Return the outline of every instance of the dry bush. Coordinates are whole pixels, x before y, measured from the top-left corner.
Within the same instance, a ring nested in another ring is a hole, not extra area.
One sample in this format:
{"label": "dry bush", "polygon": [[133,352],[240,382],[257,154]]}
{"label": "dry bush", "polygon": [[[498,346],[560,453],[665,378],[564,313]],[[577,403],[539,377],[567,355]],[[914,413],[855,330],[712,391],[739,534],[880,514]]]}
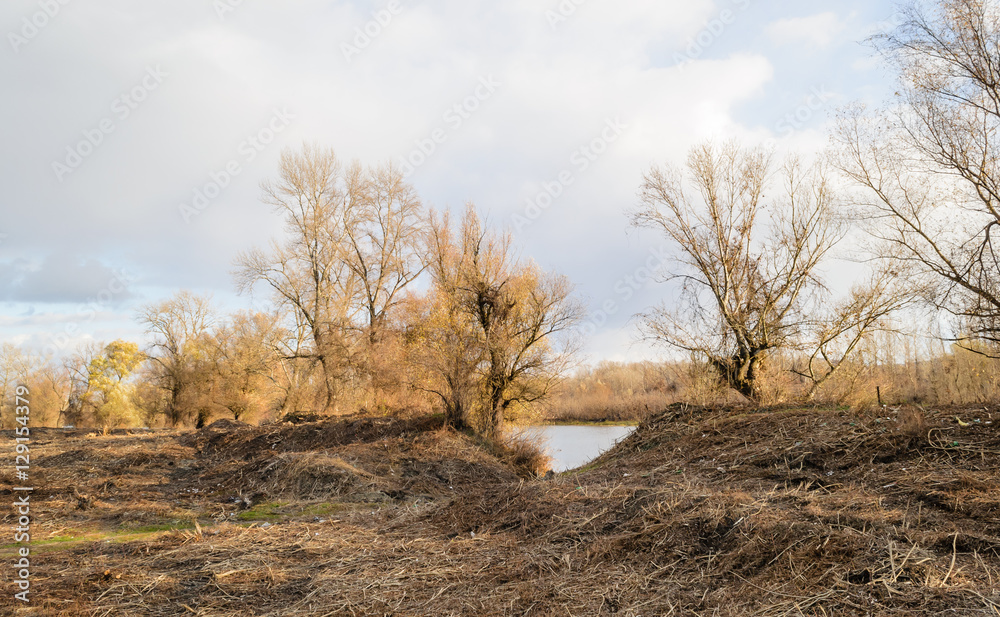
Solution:
{"label": "dry bush", "polygon": [[631,363],[603,362],[596,366],[585,368],[566,381],[543,416],[550,420],[604,421],[640,421],[664,409],[671,404],[683,400],[692,395],[692,388],[687,385],[693,381],[686,362],[641,362]]}
{"label": "dry bush", "polygon": [[[851,362],[844,364],[839,372],[828,380],[817,392],[814,401],[819,404],[836,405],[843,405],[856,409],[870,409],[877,406],[878,399],[876,387],[881,383],[875,376],[877,371],[861,362]],[[882,389],[885,394],[887,390],[883,385]]]}
{"label": "dry bush", "polygon": [[506,433],[500,440],[489,443],[490,448],[497,458],[514,468],[518,475],[525,477],[531,477],[544,474],[551,469],[551,457],[547,454],[544,438],[538,434],[534,434],[518,429],[508,429]]}
{"label": "dry bush", "polygon": [[410,360],[409,356],[412,352],[409,348],[410,344],[402,333],[406,324],[400,323],[385,330],[378,341],[370,343],[360,355],[360,373],[366,377],[355,398],[355,402],[359,409],[372,413],[387,415],[397,415],[401,413],[433,413],[433,401],[427,393],[416,388],[412,385],[418,381],[417,368]]}
{"label": "dry bush", "polygon": [[910,445],[925,443],[928,440],[929,428],[926,415],[924,411],[918,407],[914,406],[904,406],[898,410],[897,419],[897,434]]}
{"label": "dry bush", "polygon": [[880,350],[880,356],[871,356],[855,361],[823,388],[817,400],[847,404],[855,408],[872,408],[877,406],[879,390],[883,404],[961,405],[994,403],[1000,399],[1000,361],[954,345],[950,350],[940,349],[935,355],[923,354],[899,357],[894,349]]}
{"label": "dry bush", "polygon": [[608,393],[559,397],[545,413],[545,417],[550,420],[569,420],[594,422],[609,421],[640,421],[675,402],[675,396],[659,393],[643,393],[630,396],[622,393]]}
{"label": "dry bush", "polygon": [[764,407],[784,404],[800,396],[803,392],[803,385],[800,378],[791,372],[792,361],[783,354],[776,354],[768,362],[763,364],[758,377],[758,385],[760,397],[759,404]]}
{"label": "dry bush", "polygon": [[371,475],[338,457],[314,452],[304,453],[281,453],[263,465],[251,464],[258,469],[249,470],[245,477],[259,479],[261,484],[253,489],[263,492],[272,497],[285,497],[297,499],[320,499],[338,495],[368,483],[371,479]]}
{"label": "dry bush", "polygon": [[705,362],[693,360],[686,363],[681,384],[678,400],[698,406],[711,405],[738,404],[745,402],[745,398],[726,386],[710,366]]}

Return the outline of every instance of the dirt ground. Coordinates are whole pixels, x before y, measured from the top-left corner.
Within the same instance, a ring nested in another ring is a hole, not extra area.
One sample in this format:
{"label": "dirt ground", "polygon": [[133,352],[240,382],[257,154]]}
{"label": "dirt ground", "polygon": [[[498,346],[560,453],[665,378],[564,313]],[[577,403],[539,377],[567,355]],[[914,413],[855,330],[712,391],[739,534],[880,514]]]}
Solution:
{"label": "dirt ground", "polygon": [[[478,447],[470,437],[442,428],[439,420],[358,418],[256,427],[221,421],[198,432],[126,431],[100,436],[85,431],[35,430],[32,436],[32,601],[29,607],[13,600],[14,543],[0,544],[3,584],[0,614],[35,616],[465,615],[682,616],[1000,615],[1000,410],[888,408],[862,413],[829,409],[723,410],[674,405],[638,428],[633,435],[586,468],[549,477],[525,478]],[[0,470],[4,504],[12,500],[12,470]],[[3,508],[3,528],[17,525],[13,508]],[[13,454],[13,435],[3,436]]]}

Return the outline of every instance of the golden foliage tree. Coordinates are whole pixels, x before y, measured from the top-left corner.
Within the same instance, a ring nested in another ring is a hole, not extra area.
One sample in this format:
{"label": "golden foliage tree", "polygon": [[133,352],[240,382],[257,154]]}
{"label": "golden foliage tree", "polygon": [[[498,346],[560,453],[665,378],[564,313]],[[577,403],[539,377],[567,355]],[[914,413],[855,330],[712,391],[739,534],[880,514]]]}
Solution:
{"label": "golden foliage tree", "polygon": [[218,382],[216,393],[216,403],[230,414],[236,420],[247,420],[260,417],[267,411],[274,396],[278,365],[282,361],[277,352],[283,335],[277,317],[273,314],[240,311],[235,314],[215,332],[213,339],[213,359],[215,376]]}
{"label": "golden foliage tree", "polygon": [[582,315],[581,306],[571,298],[571,285],[564,276],[543,272],[535,263],[519,261],[514,255],[510,234],[494,234],[482,223],[473,206],[469,204],[456,230],[452,230],[448,216],[432,219],[431,228],[433,261],[430,267],[434,284],[429,349],[437,360],[433,366],[438,387],[434,391],[442,398],[452,423],[460,424],[469,419],[488,437],[498,438],[506,415],[514,404],[530,405],[546,398],[568,365],[570,349],[558,337],[567,333]]}
{"label": "golden foliage tree", "polygon": [[144,359],[137,343],[117,339],[105,346],[101,354],[92,359],[88,367],[87,394],[86,399],[93,410],[95,425],[105,428],[137,424],[140,418],[134,399],[134,387],[127,381]]}

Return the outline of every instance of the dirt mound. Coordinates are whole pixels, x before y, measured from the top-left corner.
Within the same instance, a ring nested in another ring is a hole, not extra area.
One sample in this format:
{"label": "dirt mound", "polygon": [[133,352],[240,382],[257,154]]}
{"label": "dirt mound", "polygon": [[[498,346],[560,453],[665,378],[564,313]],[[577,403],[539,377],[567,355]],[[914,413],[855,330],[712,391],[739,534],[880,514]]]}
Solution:
{"label": "dirt mound", "polygon": [[[201,449],[189,468],[165,481],[161,462],[127,458],[138,441],[74,440],[40,454],[74,467],[76,476],[118,461],[135,460],[118,490],[93,493],[103,504],[78,512],[72,502],[40,501],[55,534],[82,516],[103,516],[116,507],[121,520],[153,524],[153,517],[201,521],[159,535],[111,543],[97,541],[46,550],[49,581],[44,600],[55,614],[77,601],[80,614],[174,615],[177,605],[192,614],[249,615],[245,598],[254,597],[253,614],[462,615],[697,615],[726,617],[1000,615],[1000,496],[995,479],[1000,466],[1000,430],[990,409],[882,409],[860,414],[838,409],[719,409],[676,406],[644,423],[628,438],[583,470],[525,481],[466,436],[425,421],[350,419],[293,425],[210,427],[184,437]],[[249,509],[229,498],[240,491],[283,502],[265,520],[239,517]],[[152,474],[138,506],[133,496],[140,468]],[[157,451],[179,456],[195,451],[160,439]],[[111,448],[116,456],[106,460],[100,451]]]}
{"label": "dirt mound", "polygon": [[237,425],[233,431],[220,430],[213,425],[181,439],[200,449],[198,460],[198,476],[191,489],[227,502],[304,501],[326,500],[367,503],[378,493],[402,502],[409,500],[451,498],[466,491],[513,482],[518,477],[511,468],[479,448],[470,437],[442,427],[440,420],[433,418],[403,420],[386,418],[349,418],[312,424],[251,427]]}
{"label": "dirt mound", "polygon": [[315,453],[283,453],[273,457],[247,464],[241,467],[224,486],[228,489],[242,493],[264,496],[274,499],[280,498],[306,500],[329,499],[372,483],[374,479],[371,475],[337,457]]}
{"label": "dirt mound", "polygon": [[502,485],[494,491],[460,495],[445,508],[426,514],[425,521],[452,537],[510,536],[537,547],[562,547],[570,563],[580,559],[579,571],[610,571],[623,568],[670,592],[667,597],[648,591],[618,596],[619,606],[659,607],[657,611],[712,615],[927,615],[950,611],[973,616],[1000,610],[1000,597],[994,585],[1000,573],[1000,498],[994,479],[1000,464],[1000,433],[988,408],[926,411],[902,408],[857,414],[842,410],[791,409],[765,413],[677,407],[650,420],[585,471],[558,476],[552,481]]}
{"label": "dirt mound", "polygon": [[369,443],[390,438],[417,434],[441,428],[444,422],[439,418],[429,417],[405,419],[374,417],[347,417],[300,424],[282,424],[253,427],[234,421],[220,420],[186,437],[185,444],[193,446],[206,455],[222,454],[230,457],[243,456],[249,458],[260,452],[303,452],[356,443]]}
{"label": "dirt mound", "polygon": [[280,418],[279,423],[303,424],[304,423],[320,422],[328,419],[328,416],[324,416],[320,414],[300,411],[296,411],[292,412],[289,412]]}

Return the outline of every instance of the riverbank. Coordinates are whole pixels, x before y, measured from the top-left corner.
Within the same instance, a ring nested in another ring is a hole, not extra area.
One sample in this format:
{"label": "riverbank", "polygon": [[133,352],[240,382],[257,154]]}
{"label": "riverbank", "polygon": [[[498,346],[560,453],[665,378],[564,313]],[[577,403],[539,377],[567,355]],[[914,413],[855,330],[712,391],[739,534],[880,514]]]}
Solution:
{"label": "riverbank", "polygon": [[541,426],[578,426],[601,427],[635,427],[641,423],[636,420],[588,420],[558,419],[548,420],[546,419],[530,425],[528,427]]}
{"label": "riverbank", "polygon": [[[478,447],[474,440],[429,420],[356,419],[260,427],[221,422],[193,434],[161,431],[103,436],[43,430],[33,442],[33,603],[26,615],[669,615],[985,615],[1000,609],[1000,501],[994,477],[1000,465],[1000,418],[983,408],[881,410],[862,414],[840,410],[788,409],[770,413],[676,407],[651,419],[584,470],[528,480]],[[0,560],[12,561],[14,546],[0,548]],[[3,524],[14,524],[8,508]]]}

